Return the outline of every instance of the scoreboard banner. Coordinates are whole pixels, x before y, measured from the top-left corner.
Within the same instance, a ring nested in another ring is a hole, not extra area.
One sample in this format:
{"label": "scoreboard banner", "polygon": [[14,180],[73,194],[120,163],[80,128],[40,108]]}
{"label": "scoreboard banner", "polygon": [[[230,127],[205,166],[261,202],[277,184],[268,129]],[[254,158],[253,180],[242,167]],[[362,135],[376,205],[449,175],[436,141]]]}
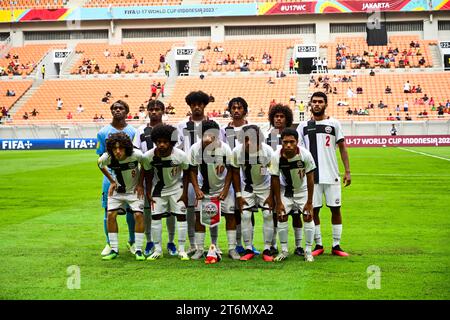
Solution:
{"label": "scoreboard banner", "polygon": [[97,144],[97,138],[91,139],[0,139],[0,150],[38,150],[61,149],[95,149]]}
{"label": "scoreboard banner", "polygon": [[306,0],[302,2],[258,2],[231,4],[199,4],[193,5],[159,6],[96,7],[92,8],[76,7],[70,7],[55,9],[0,9],[0,23],[46,21],[78,21],[103,20],[150,19],[183,18],[221,17],[234,16],[283,15],[338,13],[346,13],[383,11],[400,12],[425,11],[435,11],[450,10],[450,0],[387,0],[383,1],[375,0],[328,0],[310,1]]}
{"label": "scoreboard banner", "polygon": [[450,135],[405,135],[403,136],[349,136],[345,137],[346,145],[350,147],[404,147],[409,146],[409,147],[432,146],[450,146]]}

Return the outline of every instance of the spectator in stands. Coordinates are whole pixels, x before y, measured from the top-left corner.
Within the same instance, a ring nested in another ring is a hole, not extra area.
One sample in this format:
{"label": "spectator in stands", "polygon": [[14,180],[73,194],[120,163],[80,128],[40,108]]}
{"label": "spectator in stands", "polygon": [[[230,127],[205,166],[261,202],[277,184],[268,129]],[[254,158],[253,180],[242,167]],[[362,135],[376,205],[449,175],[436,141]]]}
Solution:
{"label": "spectator in stands", "polygon": [[120,66],[119,67],[118,63],[116,63],[114,71],[115,74],[120,74],[121,73]]}
{"label": "spectator in stands", "polygon": [[358,94],[363,94],[363,88],[361,87],[357,87],[356,92]]}
{"label": "spectator in stands", "polygon": [[294,68],[297,74],[299,73],[299,60],[296,59],[296,60],[294,64]]}
{"label": "spectator in stands", "polygon": [[73,118],[73,116],[70,111],[69,111],[66,117],[68,120],[74,119]]}
{"label": "spectator in stands", "polygon": [[393,113],[389,113],[389,115],[386,120],[391,121],[395,121],[395,119],[393,115],[391,114]]}
{"label": "spectator in stands", "polygon": [[403,89],[404,93],[411,93],[411,87],[409,81],[405,82],[407,83],[404,83]]}
{"label": "spectator in stands", "polygon": [[138,67],[139,67],[139,63],[138,63],[137,59],[135,59],[132,66],[134,72],[137,71]]}
{"label": "spectator in stands", "polygon": [[168,114],[175,114],[175,109],[171,103],[170,102],[166,108]]}
{"label": "spectator in stands", "polygon": [[267,82],[269,84],[275,84],[275,83],[270,76]]}
{"label": "spectator in stands", "polygon": [[99,118],[97,114],[95,114],[93,118],[93,121],[96,122],[97,122]]}
{"label": "spectator in stands", "polygon": [[209,96],[209,102],[212,103],[210,102],[215,102],[215,99],[213,95],[212,96],[212,92]]}
{"label": "spectator in stands", "polygon": [[120,72],[125,72],[126,71],[126,67],[124,63],[123,61],[120,67]]}
{"label": "spectator in stands", "polygon": [[109,103],[110,98],[112,98],[112,95],[110,91],[107,91],[101,101],[104,103]]}
{"label": "spectator in stands", "polygon": [[372,68],[369,74],[371,76],[375,76],[375,73],[373,69]]}
{"label": "spectator in stands", "polygon": [[420,84],[418,84],[416,88],[416,93],[422,93],[422,87],[421,89]]}
{"label": "spectator in stands", "polygon": [[385,94],[391,94],[392,92],[392,91],[389,85],[387,85],[385,89]]}
{"label": "spectator in stands", "polygon": [[157,87],[155,82],[153,82],[151,86],[151,99],[156,99],[157,91]]}
{"label": "spectator in stands", "polygon": [[406,122],[407,121],[411,121],[412,119],[410,115],[409,114],[408,112],[405,117]]}
{"label": "spectator in stands", "polygon": [[165,73],[165,74],[168,78],[170,76],[170,72],[171,68],[169,64],[166,62],[164,67]]}
{"label": "spectator in stands", "polygon": [[353,92],[351,87],[348,87],[347,93],[347,97],[349,98],[353,98],[354,94],[354,92]]}
{"label": "spectator in stands", "polygon": [[261,108],[257,115],[257,117],[264,117],[265,115],[265,111],[264,113],[263,108]]}
{"label": "spectator in stands", "polygon": [[276,99],[272,99],[272,100],[269,105],[269,108],[271,108],[277,104],[275,100]]}
{"label": "spectator in stands", "polygon": [[36,109],[35,107],[31,112],[30,111],[31,116],[36,117],[39,113]]}
{"label": "spectator in stands", "polygon": [[406,99],[403,106],[403,110],[404,112],[408,112],[409,110],[409,103],[408,99]]}
{"label": "spectator in stands", "polygon": [[139,120],[140,118],[138,114],[136,112],[135,115],[133,117],[134,120]]}
{"label": "spectator in stands", "polygon": [[110,52],[107,47],[104,52],[104,56],[107,58],[110,57]]}
{"label": "spectator in stands", "polygon": [[144,57],[141,57],[140,62],[139,60],[140,65],[144,65],[145,63]]}
{"label": "spectator in stands", "polygon": [[428,113],[425,109],[422,113],[422,115],[424,118],[428,118]]}
{"label": "spectator in stands", "polygon": [[22,117],[24,120],[28,120],[29,118],[29,116],[27,112],[25,112]]}
{"label": "spectator in stands", "polygon": [[291,57],[289,61],[289,73],[293,73],[294,71],[294,61],[292,57]]}
{"label": "spectator in stands", "polygon": [[380,100],[378,106],[379,109],[387,108],[387,105],[384,104],[382,100]]}
{"label": "spectator in stands", "polygon": [[349,103],[348,103],[346,98],[343,99],[345,100],[339,100],[336,102],[337,106],[349,106]]}
{"label": "spectator in stands", "polygon": [[424,97],[423,95],[422,99],[425,103],[426,102],[430,99],[429,98],[426,93],[425,95],[424,93]]}
{"label": "spectator in stands", "polygon": [[122,57],[125,56],[124,51],[125,50],[121,49],[119,55],[120,56]]}
{"label": "spectator in stands", "polygon": [[11,90],[7,89],[6,96],[15,96],[16,94],[14,90]]}
{"label": "spectator in stands", "polygon": [[94,68],[94,72],[100,73],[100,68],[98,64],[96,64]]}
{"label": "spectator in stands", "polygon": [[289,99],[290,102],[293,101],[295,105],[296,101],[296,96],[293,94],[295,93],[291,93],[290,100]]}
{"label": "spectator in stands", "polygon": [[425,62],[426,62],[424,58],[425,57],[421,57],[421,58],[418,62],[420,66],[424,66]]}
{"label": "spectator in stands", "polygon": [[400,121],[401,119],[400,115],[401,114],[397,113],[395,118],[396,118],[397,121]]}
{"label": "spectator in stands", "polygon": [[79,104],[77,108],[77,112],[80,113],[84,112],[84,106],[83,108],[82,104]]}
{"label": "spectator in stands", "polygon": [[400,112],[400,107],[398,103],[395,109],[395,112]]}
{"label": "spectator in stands", "polygon": [[394,123],[393,125],[392,123],[392,128],[390,130],[390,135],[392,136],[396,136],[397,134],[397,130]]}
{"label": "spectator in stands", "polygon": [[164,97],[165,87],[165,83],[162,83],[160,87],[160,93],[161,97]]}
{"label": "spectator in stands", "polygon": [[278,71],[277,69],[277,78],[281,78],[286,77],[286,74],[282,71]]}
{"label": "spectator in stands", "polygon": [[346,112],[348,116],[349,115],[352,115],[353,113],[352,109],[349,107]]}
{"label": "spectator in stands", "polygon": [[60,97],[56,99],[57,103],[56,111],[57,110],[61,110],[63,106],[63,102],[61,98]]}
{"label": "spectator in stands", "polygon": [[428,105],[433,106],[435,105],[435,101],[434,101],[433,97],[430,97],[428,104]]}
{"label": "spectator in stands", "polygon": [[41,71],[42,79],[46,78],[45,77],[46,68],[45,70],[45,64],[42,64],[41,69]]}
{"label": "spectator in stands", "polygon": [[369,109],[374,109],[374,104],[369,100],[367,107]]}

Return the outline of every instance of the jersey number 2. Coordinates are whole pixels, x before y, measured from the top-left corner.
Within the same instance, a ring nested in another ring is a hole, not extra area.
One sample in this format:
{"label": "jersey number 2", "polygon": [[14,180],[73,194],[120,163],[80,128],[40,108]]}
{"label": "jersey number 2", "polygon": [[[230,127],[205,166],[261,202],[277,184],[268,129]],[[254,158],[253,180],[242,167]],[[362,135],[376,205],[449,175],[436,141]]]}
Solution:
{"label": "jersey number 2", "polygon": [[330,147],[330,137],[328,134],[326,137],[326,146],[329,147]]}

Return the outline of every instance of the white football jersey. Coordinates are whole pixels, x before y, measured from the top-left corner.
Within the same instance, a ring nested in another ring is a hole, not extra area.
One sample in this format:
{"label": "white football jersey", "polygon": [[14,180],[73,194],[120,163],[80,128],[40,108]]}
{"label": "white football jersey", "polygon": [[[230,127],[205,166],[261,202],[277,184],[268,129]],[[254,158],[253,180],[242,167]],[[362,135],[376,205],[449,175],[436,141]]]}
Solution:
{"label": "white football jersey", "polygon": [[232,152],[229,146],[221,141],[219,141],[220,145],[214,149],[211,147],[202,148],[202,142],[200,141],[193,145],[190,151],[190,165],[193,166],[198,167],[198,181],[202,191],[206,194],[213,194],[221,192],[224,186],[227,173],[226,167],[231,164],[231,160]]}
{"label": "white football jersey", "polygon": [[155,155],[156,147],[144,153],[142,162],[143,168],[146,170],[154,169],[154,177],[152,185],[152,197],[158,197],[167,196],[175,194],[182,188],[182,176],[183,170],[187,170],[189,166],[189,162],[185,152],[177,148],[173,148],[171,155],[167,157],[160,157]]}
{"label": "white football jersey", "polygon": [[150,150],[154,147],[154,145],[151,139],[151,133],[153,128],[148,124],[144,124],[146,125],[143,125],[138,128],[133,140],[133,144],[135,148],[139,149],[144,153]]}
{"label": "white football jersey", "polygon": [[311,153],[315,161],[316,166],[315,175],[315,183],[326,184],[340,184],[340,176],[336,154],[337,144],[342,141],[344,141],[344,135],[339,121],[333,118],[329,117],[328,118],[320,121],[302,121],[297,128],[297,132],[299,133],[299,144],[302,143]]}
{"label": "white football jersey", "polygon": [[112,171],[112,174],[118,184],[118,188],[115,193],[133,193],[139,181],[140,171],[140,163],[142,162],[143,156],[142,152],[138,150],[134,149],[132,155],[121,161],[114,159],[106,152],[98,158],[98,166],[101,168],[109,167]]}
{"label": "white football jersey", "polygon": [[[177,128],[178,132],[178,142],[176,147],[188,153],[193,144],[200,140],[202,134],[201,125],[202,121],[193,121],[190,117],[188,119],[178,124]],[[211,120],[205,116],[204,120]]]}
{"label": "white football jersey", "polygon": [[282,150],[280,149],[274,152],[271,163],[270,170],[271,175],[278,176],[280,177],[281,190],[285,197],[292,197],[295,195],[301,194],[307,191],[307,183],[306,174],[310,173],[316,168],[313,157],[309,151],[303,147],[299,146],[298,148],[298,152],[293,158],[289,159],[282,157]]}
{"label": "white football jersey", "polygon": [[245,153],[245,149],[244,145],[240,145],[234,148],[232,158],[232,166],[236,168],[240,168],[241,180],[241,189],[250,193],[254,191],[262,191],[270,189],[270,175],[269,168],[273,153],[272,148],[263,142],[258,152],[253,154]]}
{"label": "white football jersey", "polygon": [[229,124],[222,126],[220,132],[221,136],[221,140],[227,144],[231,149],[232,150],[237,146],[242,144],[240,140],[240,136],[242,132],[242,128],[243,129],[247,123],[245,125],[238,127],[234,127],[230,125],[230,122]]}

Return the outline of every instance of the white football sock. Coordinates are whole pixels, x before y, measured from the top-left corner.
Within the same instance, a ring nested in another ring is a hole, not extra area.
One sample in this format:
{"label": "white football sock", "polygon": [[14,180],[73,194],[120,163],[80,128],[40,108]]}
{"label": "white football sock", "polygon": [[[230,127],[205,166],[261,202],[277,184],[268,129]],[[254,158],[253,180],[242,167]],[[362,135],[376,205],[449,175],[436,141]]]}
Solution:
{"label": "white football sock", "polygon": [[118,253],[118,233],[108,233],[108,235],[110,243],[111,249]]}
{"label": "white football sock", "polygon": [[[187,228],[187,221],[178,221],[178,240],[179,252],[183,252],[185,251],[185,247]],[[195,232],[194,234],[194,239],[195,237]]]}
{"label": "white football sock", "polygon": [[154,242],[156,252],[157,251],[162,252],[162,246],[161,242],[162,232],[162,220],[153,220],[152,223],[152,238]]}
{"label": "white football sock", "polygon": [[304,222],[305,240],[305,252],[307,253],[311,253],[314,236],[315,231],[314,222],[312,221],[310,222]]}
{"label": "white football sock", "polygon": [[187,228],[190,245],[190,247],[195,249],[196,245],[195,244],[195,227],[196,215],[194,209],[195,208],[187,208],[186,218],[187,220]]}
{"label": "white football sock", "polygon": [[228,245],[228,250],[230,250],[235,249],[236,245],[236,230],[226,230]]}
{"label": "white football sock", "polygon": [[253,250],[252,249],[252,233],[251,216],[251,212],[246,210],[244,210],[242,215],[241,224],[241,230],[246,250],[247,249]]}
{"label": "white football sock", "polygon": [[301,247],[302,240],[303,234],[302,235],[303,229],[303,228],[294,227],[293,229],[294,229],[295,244],[296,248]]}
{"label": "white football sock", "polygon": [[135,246],[137,251],[142,251],[142,249],[144,238],[144,233],[139,233],[135,232]]}
{"label": "white football sock", "polygon": [[315,226],[315,231],[314,240],[316,244],[317,245],[318,245],[322,246],[323,244],[322,245],[322,240],[320,224],[316,225]]}
{"label": "white football sock", "polygon": [[168,233],[168,242],[170,243],[174,243],[176,223],[176,219],[175,216],[171,216],[166,219],[166,225]]}
{"label": "white football sock", "polygon": [[273,240],[274,228],[273,220],[273,216],[271,212],[267,210],[263,210],[263,220],[264,218],[263,225],[263,230],[264,246],[264,250],[269,249],[270,249]]}
{"label": "white football sock", "polygon": [[287,221],[285,222],[278,222],[278,228],[277,226],[279,239],[280,240],[281,250],[285,252],[288,252],[288,223]]}
{"label": "white football sock", "polygon": [[195,235],[195,242],[197,250],[204,250],[205,233],[203,232],[196,232]]}
{"label": "white football sock", "polygon": [[340,244],[341,237],[342,233],[342,224],[333,224],[332,227],[333,245],[333,247],[334,247]]}
{"label": "white football sock", "polygon": [[237,224],[239,225],[236,225],[236,242],[237,246],[242,246],[242,239],[241,224]]}

